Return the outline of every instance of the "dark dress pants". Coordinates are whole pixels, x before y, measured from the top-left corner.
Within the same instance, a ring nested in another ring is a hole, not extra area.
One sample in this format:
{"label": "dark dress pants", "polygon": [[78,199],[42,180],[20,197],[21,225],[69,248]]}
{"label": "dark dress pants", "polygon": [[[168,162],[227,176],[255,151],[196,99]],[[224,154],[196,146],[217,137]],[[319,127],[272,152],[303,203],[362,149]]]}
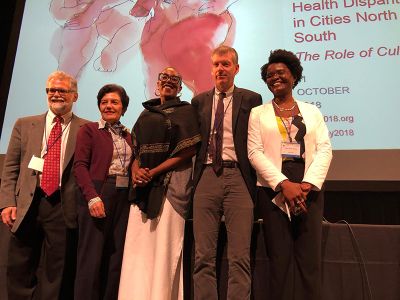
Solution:
{"label": "dark dress pants", "polygon": [[[263,229],[267,252],[270,262],[270,294],[268,299],[281,300],[317,300],[321,299],[321,246],[322,228],[323,196],[323,192],[311,191],[306,200],[308,213],[293,217],[291,223],[285,214],[274,204],[270,201],[278,194],[269,188],[259,187],[257,193],[257,211],[263,219]],[[284,174],[295,182],[301,182],[304,170],[304,164],[286,163]]]}
{"label": "dark dress pants", "polygon": [[34,299],[41,300],[72,299],[73,281],[73,271],[66,275],[64,266],[69,265],[75,266],[74,257],[74,253],[67,251],[67,244],[74,239],[74,231],[66,228],[63,216],[59,192],[55,192],[51,197],[45,197],[40,188],[37,188],[31,205],[24,219],[16,233],[12,235],[10,239],[7,269],[7,283],[8,299],[13,300]]}
{"label": "dark dress pants", "polygon": [[118,296],[119,283],[126,231],[129,213],[128,193],[128,189],[116,189],[115,184],[115,178],[109,177],[101,189],[101,198],[105,206],[106,218],[94,218],[90,216],[86,199],[80,199],[78,206],[78,218],[79,230],[77,271],[75,283],[75,300],[96,300],[101,299],[116,300]]}
{"label": "dark dress pants", "polygon": [[222,175],[216,176],[211,166],[206,166],[195,191],[193,203],[193,227],[195,244],[194,287],[194,298],[208,300],[218,299],[216,272],[216,259],[219,229],[222,215],[225,215],[225,223],[227,232],[228,284],[227,298],[231,300],[245,300],[250,298],[251,284],[250,255],[250,246],[253,221],[253,203],[239,168],[224,168]]}

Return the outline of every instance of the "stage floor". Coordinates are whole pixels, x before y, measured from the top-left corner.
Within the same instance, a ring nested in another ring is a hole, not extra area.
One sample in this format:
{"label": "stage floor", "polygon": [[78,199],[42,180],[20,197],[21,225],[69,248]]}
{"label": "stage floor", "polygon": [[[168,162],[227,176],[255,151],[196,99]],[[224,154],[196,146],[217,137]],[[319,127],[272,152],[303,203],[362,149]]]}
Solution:
{"label": "stage floor", "polygon": [[[382,300],[400,300],[400,225],[387,225],[339,224],[323,223],[322,258],[322,295],[324,300],[369,300],[373,299]],[[269,300],[268,293],[268,260],[263,239],[261,223],[255,223],[253,231],[252,252],[252,300]],[[227,278],[226,241],[225,228],[221,226],[221,238],[219,253],[219,264],[218,269],[219,279],[220,299],[226,299]],[[187,238],[185,246],[185,280],[185,299],[192,299],[191,265],[193,260],[193,242],[191,238],[191,223],[188,221],[187,232]]]}
{"label": "stage floor", "polygon": [[[368,300],[372,299],[400,300],[400,225],[387,225],[339,224],[323,223],[322,255],[323,283],[323,299],[328,300]],[[252,300],[268,299],[268,258],[265,251],[261,223],[255,223],[253,231],[252,252]],[[192,299],[193,286],[192,281],[193,246],[192,223],[187,221],[184,257],[185,267],[184,271],[185,283],[185,299]],[[220,299],[226,299],[227,276],[226,243],[225,227],[221,225],[221,238],[219,246],[219,261],[218,266]],[[0,225],[0,299],[7,300],[5,271],[7,255],[8,237],[7,227]]]}

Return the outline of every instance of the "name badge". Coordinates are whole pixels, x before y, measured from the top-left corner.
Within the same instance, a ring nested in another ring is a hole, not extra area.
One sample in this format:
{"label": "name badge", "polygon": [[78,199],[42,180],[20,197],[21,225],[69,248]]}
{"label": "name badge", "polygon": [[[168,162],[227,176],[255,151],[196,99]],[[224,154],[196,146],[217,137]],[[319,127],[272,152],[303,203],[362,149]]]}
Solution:
{"label": "name badge", "polygon": [[129,178],[130,177],[124,176],[117,175],[116,180],[116,188],[128,188],[129,184]]}
{"label": "name badge", "polygon": [[299,158],[300,158],[300,144],[298,143],[282,142],[281,145],[281,153],[282,157]]}
{"label": "name badge", "polygon": [[37,157],[34,155],[33,155],[28,165],[28,168],[31,169],[41,172],[43,171],[44,161],[44,159],[39,157]]}

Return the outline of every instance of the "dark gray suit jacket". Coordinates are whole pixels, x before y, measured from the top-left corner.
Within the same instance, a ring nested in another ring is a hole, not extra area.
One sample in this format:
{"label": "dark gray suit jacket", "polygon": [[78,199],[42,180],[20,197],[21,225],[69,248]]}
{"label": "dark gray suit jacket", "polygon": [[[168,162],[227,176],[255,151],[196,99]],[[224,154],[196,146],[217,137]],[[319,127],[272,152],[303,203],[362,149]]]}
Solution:
{"label": "dark gray suit jacket", "polygon": [[[248,160],[247,147],[248,125],[248,121],[251,109],[262,104],[262,100],[261,95],[249,90],[235,87],[233,92],[232,109],[232,127],[235,150],[242,175],[245,181],[251,196],[254,200],[256,180],[255,173]],[[211,118],[214,93],[214,89],[195,96],[192,100],[192,104],[196,110],[198,115],[198,119],[202,141],[197,153],[194,174],[194,191],[201,177],[207,153],[207,148],[211,127]]]}
{"label": "dark gray suit jacket", "polygon": [[[45,114],[21,118],[16,121],[11,136],[6,156],[4,161],[0,192],[0,210],[10,206],[17,206],[17,217],[11,231],[16,232],[24,218],[31,204],[38,182],[38,172],[28,168],[28,165],[33,155],[40,158],[45,123],[46,113]],[[64,218],[67,227],[74,228],[77,226],[76,219],[76,196],[79,192],[72,174],[73,155],[75,150],[76,136],[79,128],[88,121],[73,115],[70,125],[70,130],[64,157],[63,169],[61,187],[61,198]]]}

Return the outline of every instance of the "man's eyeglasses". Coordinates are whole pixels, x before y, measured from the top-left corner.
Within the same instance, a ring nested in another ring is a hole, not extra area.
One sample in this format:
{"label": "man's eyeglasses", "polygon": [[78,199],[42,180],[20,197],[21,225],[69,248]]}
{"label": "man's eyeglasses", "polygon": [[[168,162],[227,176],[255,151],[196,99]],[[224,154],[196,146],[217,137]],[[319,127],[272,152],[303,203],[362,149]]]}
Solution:
{"label": "man's eyeglasses", "polygon": [[165,82],[169,80],[172,83],[178,85],[180,85],[182,80],[181,77],[174,75],[169,75],[165,73],[159,73],[158,80],[163,81]]}
{"label": "man's eyeglasses", "polygon": [[59,89],[55,88],[46,88],[46,93],[50,95],[54,95],[57,91],[60,95],[65,95],[69,93],[76,92],[72,90]]}

